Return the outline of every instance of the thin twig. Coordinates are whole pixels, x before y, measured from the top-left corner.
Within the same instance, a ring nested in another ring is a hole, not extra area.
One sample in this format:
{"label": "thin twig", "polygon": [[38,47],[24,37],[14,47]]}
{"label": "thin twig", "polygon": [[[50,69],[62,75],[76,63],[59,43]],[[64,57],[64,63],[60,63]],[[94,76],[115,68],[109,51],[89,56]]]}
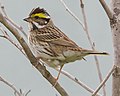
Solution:
{"label": "thin twig", "polygon": [[4,8],[4,5],[0,2],[1,11],[3,12],[4,16],[8,17],[6,12]]}
{"label": "thin twig", "polygon": [[114,64],[104,79],[96,89],[92,95],[92,96],[96,96],[97,93],[106,82],[109,78],[113,72],[116,68],[117,68]]}
{"label": "thin twig", "polygon": [[32,91],[30,90],[24,95],[26,96]]}
{"label": "thin twig", "polygon": [[[78,79],[67,72],[63,70],[62,69],[61,73],[73,81],[81,86],[89,92],[92,93],[95,91],[89,87]],[[95,96],[101,96],[99,93]],[[59,69],[56,68],[55,71],[56,69],[59,73]]]}
{"label": "thin twig", "polygon": [[0,81],[1,81],[7,85],[12,89],[15,91],[13,92],[17,94],[17,96],[23,96],[23,94],[22,94],[11,84],[0,76]]}
{"label": "thin twig", "polygon": [[27,39],[27,35],[23,29],[22,26],[19,26],[10,19],[7,14],[5,10],[4,5],[0,2],[1,11],[2,11],[4,18],[5,18],[14,26],[23,33],[23,34]]}
{"label": "thin twig", "polygon": [[[84,5],[82,0],[80,0],[80,4],[83,16],[84,23],[85,27],[85,31],[90,45],[93,50],[95,50],[95,46],[93,46],[92,40],[88,30],[88,27],[87,20],[84,8]],[[94,56],[94,57],[96,64],[97,69],[100,82],[102,82],[102,75],[100,69],[99,62],[97,56]],[[104,96],[106,96],[105,85],[103,87],[103,92]]]}
{"label": "thin twig", "polygon": [[13,22],[10,18],[6,17],[5,17],[14,27],[15,25],[15,28],[19,29],[23,34],[27,39],[27,35],[23,29],[22,26],[19,26]]}
{"label": "thin twig", "polygon": [[20,88],[20,91],[19,91],[11,84],[0,76],[0,81],[1,81],[11,88],[13,91],[14,89],[14,95],[17,96],[26,96],[32,91],[30,90],[24,95],[24,94]]}
{"label": "thin twig", "polygon": [[91,38],[88,31],[88,26],[86,16],[84,9],[84,5],[82,0],[80,0],[81,4],[80,4],[82,12],[84,22],[85,30],[88,40],[92,48],[93,44]]}
{"label": "thin twig", "polygon": [[110,9],[104,0],[99,0],[99,1],[104,9],[106,13],[110,20],[113,18],[113,15]]}
{"label": "thin twig", "polygon": [[2,37],[8,40],[9,41],[17,48],[27,57],[23,49],[20,45],[13,41],[4,29],[0,26],[0,29],[4,36],[0,36],[1,37]]}
{"label": "thin twig", "polygon": [[59,0],[65,8],[68,13],[81,25],[84,30],[85,30],[85,28],[83,24],[79,19],[67,6],[63,0]]}
{"label": "thin twig", "polygon": [[[98,56],[94,56],[94,57],[96,64],[98,74],[100,82],[101,83],[103,81],[102,76],[101,69],[100,71],[99,61],[97,57]],[[103,85],[103,96],[106,96],[106,92],[105,85]],[[95,50],[95,44],[93,42],[93,46],[92,49]]]}

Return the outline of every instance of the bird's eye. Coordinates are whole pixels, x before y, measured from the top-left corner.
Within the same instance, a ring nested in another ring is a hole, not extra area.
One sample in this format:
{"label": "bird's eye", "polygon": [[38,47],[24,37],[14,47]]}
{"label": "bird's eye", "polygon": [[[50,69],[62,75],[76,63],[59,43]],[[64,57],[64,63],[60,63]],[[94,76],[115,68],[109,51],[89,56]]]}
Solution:
{"label": "bird's eye", "polygon": [[40,17],[36,16],[33,18],[37,19]]}

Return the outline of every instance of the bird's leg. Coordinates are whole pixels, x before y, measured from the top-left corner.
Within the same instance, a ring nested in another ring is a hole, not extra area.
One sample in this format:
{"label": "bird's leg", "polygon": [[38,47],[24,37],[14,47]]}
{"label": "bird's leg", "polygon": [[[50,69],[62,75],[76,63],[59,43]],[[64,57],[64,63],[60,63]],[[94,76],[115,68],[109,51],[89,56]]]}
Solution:
{"label": "bird's leg", "polygon": [[61,67],[60,65],[60,69],[57,77],[55,82],[54,87],[55,87],[59,78],[59,77],[62,69],[64,65],[63,63]]}

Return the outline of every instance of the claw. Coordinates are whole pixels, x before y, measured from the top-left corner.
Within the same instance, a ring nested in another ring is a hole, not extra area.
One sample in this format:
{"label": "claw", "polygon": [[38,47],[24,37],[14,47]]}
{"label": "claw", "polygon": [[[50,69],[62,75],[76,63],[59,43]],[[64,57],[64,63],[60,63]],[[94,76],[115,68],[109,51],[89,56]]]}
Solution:
{"label": "claw", "polygon": [[43,65],[44,67],[44,63],[42,62],[41,61],[41,57],[36,57],[37,61],[37,65],[36,63],[35,67],[38,67],[40,61]]}

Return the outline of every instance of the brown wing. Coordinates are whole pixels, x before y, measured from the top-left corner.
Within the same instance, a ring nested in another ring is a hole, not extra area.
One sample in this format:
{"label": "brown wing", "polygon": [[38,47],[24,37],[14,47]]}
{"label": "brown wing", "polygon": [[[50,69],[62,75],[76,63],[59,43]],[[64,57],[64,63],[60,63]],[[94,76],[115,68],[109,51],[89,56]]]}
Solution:
{"label": "brown wing", "polygon": [[44,42],[49,42],[47,43],[52,44],[62,46],[75,48],[79,48],[76,43],[71,40],[62,32],[61,33],[61,29],[60,31],[57,27],[53,26],[55,27],[49,26],[47,27],[42,28],[39,30],[39,34],[37,34],[36,38],[41,41]]}

